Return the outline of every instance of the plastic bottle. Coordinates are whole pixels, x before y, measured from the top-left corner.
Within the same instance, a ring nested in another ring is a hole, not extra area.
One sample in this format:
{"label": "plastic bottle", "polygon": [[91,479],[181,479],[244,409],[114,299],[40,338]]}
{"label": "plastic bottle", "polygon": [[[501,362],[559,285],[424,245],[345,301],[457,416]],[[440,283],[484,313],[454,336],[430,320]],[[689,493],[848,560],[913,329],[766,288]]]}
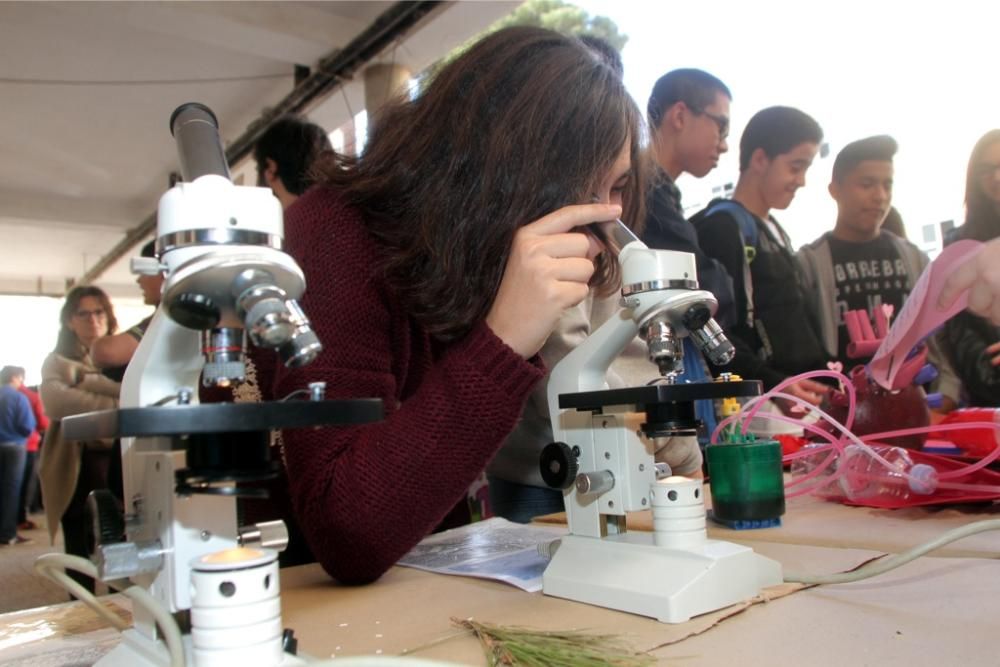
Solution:
{"label": "plastic bottle", "polygon": [[828,445],[822,444],[810,444],[801,449],[791,463],[790,470],[793,480],[785,492],[797,495],[810,492],[814,495],[825,498],[842,498],[844,494],[837,481],[838,453]]}
{"label": "plastic bottle", "polygon": [[926,464],[914,464],[908,452],[904,448],[882,445],[874,445],[870,447],[895,467],[890,469],[856,444],[845,448],[843,456],[838,465],[844,469],[840,477],[840,485],[847,498],[853,500],[869,500],[876,497],[905,499],[914,494],[927,495],[935,492],[938,482],[938,472],[933,466]]}
{"label": "plastic bottle", "polygon": [[[838,459],[802,485],[813,489],[814,495],[830,499],[842,499],[870,501],[877,498],[903,500],[915,495],[925,496],[932,493],[938,488],[938,472],[933,466],[921,463],[915,464],[905,448],[875,444],[870,447],[894,467],[889,468],[863,448],[856,445],[848,445]],[[792,465],[792,474],[800,478],[815,472],[818,466],[822,466],[831,453],[829,448],[795,460]]]}

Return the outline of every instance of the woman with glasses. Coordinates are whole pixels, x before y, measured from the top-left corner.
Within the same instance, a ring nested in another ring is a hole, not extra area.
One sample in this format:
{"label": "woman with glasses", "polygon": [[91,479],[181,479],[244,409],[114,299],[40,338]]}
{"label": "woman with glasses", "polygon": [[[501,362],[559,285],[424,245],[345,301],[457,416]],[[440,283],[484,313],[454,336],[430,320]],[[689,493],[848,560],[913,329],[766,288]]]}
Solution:
{"label": "woman with glasses", "polygon": [[[98,338],[117,331],[117,322],[110,299],[104,291],[95,286],[77,286],[70,291],[60,312],[60,328],[55,349],[44,361],[40,393],[45,410],[51,421],[42,449],[39,472],[50,536],[54,539],[58,522],[62,524],[66,553],[86,557],[86,531],[89,524],[85,515],[86,497],[92,490],[108,488],[108,476],[116,455],[113,440],[67,441],[62,438],[61,423],[63,418],[87,412],[117,407],[120,384],[103,375],[90,359],[90,347]],[[88,577],[70,573],[81,584],[93,591],[94,581]]]}
{"label": "woman with glasses", "polygon": [[[1000,327],[995,326],[997,307],[993,302],[994,323],[965,310],[947,323],[944,332],[944,345],[954,367],[962,382],[969,404],[973,406],[1000,407]],[[1000,128],[986,133],[975,145],[968,165],[966,188],[966,222],[957,231],[956,238],[977,240],[985,242],[1000,238]],[[970,307],[975,309],[977,298],[974,290],[970,296]],[[980,279],[978,284],[986,285],[989,281]]]}

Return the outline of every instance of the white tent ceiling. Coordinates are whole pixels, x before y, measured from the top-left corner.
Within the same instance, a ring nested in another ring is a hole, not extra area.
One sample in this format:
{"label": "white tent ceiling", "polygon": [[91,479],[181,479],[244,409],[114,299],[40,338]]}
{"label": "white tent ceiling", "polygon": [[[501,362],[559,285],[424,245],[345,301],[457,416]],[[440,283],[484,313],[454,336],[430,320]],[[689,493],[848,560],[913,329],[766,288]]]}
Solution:
{"label": "white tent ceiling", "polygon": [[[198,101],[212,108],[220,120],[224,142],[232,142],[268,109],[280,104],[293,90],[295,65],[315,68],[403,4],[390,2],[287,2],[0,2],[0,294],[62,294],[69,280],[79,280],[122,244],[152,214],[172,172],[178,171],[176,150],[167,126],[170,114],[181,102]],[[416,72],[517,6],[517,2],[408,3],[402,10],[421,4],[425,14],[367,62],[397,62]],[[365,107],[360,76],[304,109],[313,120],[331,130]],[[126,256],[100,273],[95,282],[115,295],[136,295]],[[250,169],[246,163],[234,166],[234,173]]]}

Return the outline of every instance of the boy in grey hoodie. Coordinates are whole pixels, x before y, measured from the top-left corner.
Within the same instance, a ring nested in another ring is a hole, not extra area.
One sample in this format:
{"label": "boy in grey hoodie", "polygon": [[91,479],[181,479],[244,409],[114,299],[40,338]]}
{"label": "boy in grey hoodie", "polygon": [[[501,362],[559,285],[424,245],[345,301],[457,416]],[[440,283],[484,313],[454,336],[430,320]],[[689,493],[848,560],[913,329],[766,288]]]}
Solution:
{"label": "boy in grey hoodie", "polygon": [[[838,215],[834,229],[799,250],[797,257],[802,269],[806,291],[816,296],[810,302],[821,339],[828,354],[843,363],[845,370],[870,360],[848,358],[846,350],[850,341],[843,314],[850,310],[864,310],[870,319],[882,304],[891,304],[897,314],[930,259],[913,244],[881,228],[891,205],[893,181],[893,158],[897,149],[897,142],[886,134],[854,141],[843,148],[835,159],[829,192],[837,203]],[[929,344],[929,359],[939,370],[938,389],[946,399],[956,402],[959,396],[959,381],[932,339]]]}

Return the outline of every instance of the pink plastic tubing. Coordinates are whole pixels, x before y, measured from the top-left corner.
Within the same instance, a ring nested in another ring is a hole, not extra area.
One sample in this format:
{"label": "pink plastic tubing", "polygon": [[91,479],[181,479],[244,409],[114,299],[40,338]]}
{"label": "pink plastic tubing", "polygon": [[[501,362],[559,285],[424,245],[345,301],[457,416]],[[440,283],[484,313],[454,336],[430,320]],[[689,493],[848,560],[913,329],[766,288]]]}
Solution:
{"label": "pink plastic tubing", "polygon": [[[843,441],[839,439],[833,434],[810,424],[804,423],[799,420],[775,413],[762,413],[757,417],[798,425],[827,440],[829,444],[818,447],[812,447],[807,450],[802,450],[783,457],[783,462],[787,462],[798,458],[821,453],[825,451],[831,452],[822,463],[808,473],[790,481],[785,485],[785,489],[790,489],[814,478],[821,474],[836,461],[837,457],[844,447]],[[824,481],[820,486],[808,487],[809,491],[825,485],[838,476],[839,472],[832,477]]]}
{"label": "pink plastic tubing", "polygon": [[[854,434],[850,430],[821,409],[797,397],[779,392],[775,389],[756,400],[762,400],[769,397],[779,397],[804,407],[814,412],[823,418],[834,428],[841,432],[846,439],[859,446],[870,456],[888,469],[899,472],[903,477],[910,478],[909,474],[901,471]],[[717,432],[727,421],[739,416],[734,414],[717,427]],[[843,450],[843,443],[839,440],[834,443],[839,450]],[[813,373],[834,373],[831,371],[817,371]],[[851,393],[852,400],[855,394]],[[849,414],[853,413],[852,409]]]}
{"label": "pink plastic tubing", "polygon": [[[780,393],[783,389],[802,380],[820,377],[828,377],[838,380],[849,394],[848,413],[843,426],[848,431],[852,426],[855,413],[856,391],[851,380],[842,373],[830,370],[817,370],[804,373],[786,379],[777,385],[771,390],[763,395],[760,403],[750,410],[742,432],[746,434],[749,424],[760,409],[763,400],[773,397],[795,398]],[[822,415],[832,424],[837,424],[833,419],[807,402],[795,400],[809,409],[816,409],[818,413]]]}
{"label": "pink plastic tubing", "polygon": [[[811,424],[803,423],[801,420],[773,413],[756,414],[756,417],[793,424],[801,427],[827,440],[832,443],[836,443],[837,439],[835,435],[816,426]],[[712,435],[711,440],[712,444],[717,443],[719,434],[727,426],[740,418],[740,413],[726,418],[718,424]],[[764,396],[749,400],[746,407],[751,408],[766,400]],[[748,419],[748,423],[753,420]]]}
{"label": "pink plastic tubing", "polygon": [[1000,494],[1000,486],[990,485],[968,484],[949,482],[939,483],[936,489],[942,489],[966,491],[977,492],[984,492]]}
{"label": "pink plastic tubing", "polygon": [[[824,459],[822,463],[808,473],[790,481],[785,486],[786,489],[790,489],[814,478],[821,474],[836,461],[839,454],[831,444],[829,455]],[[816,448],[809,452],[815,454],[820,453],[824,449]]]}
{"label": "pink plastic tubing", "polygon": [[[760,417],[793,424],[801,426],[827,440],[831,444],[821,447],[814,447],[807,451],[803,451],[791,454],[782,458],[785,462],[808,455],[830,450],[834,450],[822,463],[809,473],[786,484],[786,488],[797,486],[819,475],[836,461],[837,456],[845,445],[832,434],[811,424],[803,423],[799,420],[782,415],[771,413],[759,414]],[[713,443],[717,442],[718,435],[723,428],[734,420],[739,415],[734,415],[721,423],[713,433],[712,438]],[[815,487],[808,487],[806,492],[827,484],[830,480],[825,480],[823,484]]]}
{"label": "pink plastic tubing", "polygon": [[[781,393],[782,389],[801,380],[819,377],[828,377],[838,380],[846,390],[849,396],[848,407],[848,412],[845,422],[845,429],[852,427],[855,412],[856,392],[852,382],[847,376],[842,373],[830,370],[817,370],[791,377],[778,384],[774,389],[748,402],[743,411],[728,417],[721,421],[713,432],[710,441],[716,443],[723,428],[745,416],[745,421],[741,433],[746,434],[750,424],[761,408],[765,400],[777,396],[787,396]],[[811,410],[818,408],[795,397],[787,397]],[[827,420],[836,423],[826,414],[819,411]],[[812,432],[816,432],[807,425],[802,425]],[[823,432],[825,437],[831,434]]]}
{"label": "pink plastic tubing", "polygon": [[[921,434],[934,432],[979,428],[997,429],[997,424],[993,422],[964,422],[966,423],[943,424],[871,434],[861,437],[866,442],[902,436]],[[967,475],[984,467],[1000,457],[1000,447],[996,447],[992,452],[975,463],[955,470],[941,473],[938,479],[950,479]]]}

